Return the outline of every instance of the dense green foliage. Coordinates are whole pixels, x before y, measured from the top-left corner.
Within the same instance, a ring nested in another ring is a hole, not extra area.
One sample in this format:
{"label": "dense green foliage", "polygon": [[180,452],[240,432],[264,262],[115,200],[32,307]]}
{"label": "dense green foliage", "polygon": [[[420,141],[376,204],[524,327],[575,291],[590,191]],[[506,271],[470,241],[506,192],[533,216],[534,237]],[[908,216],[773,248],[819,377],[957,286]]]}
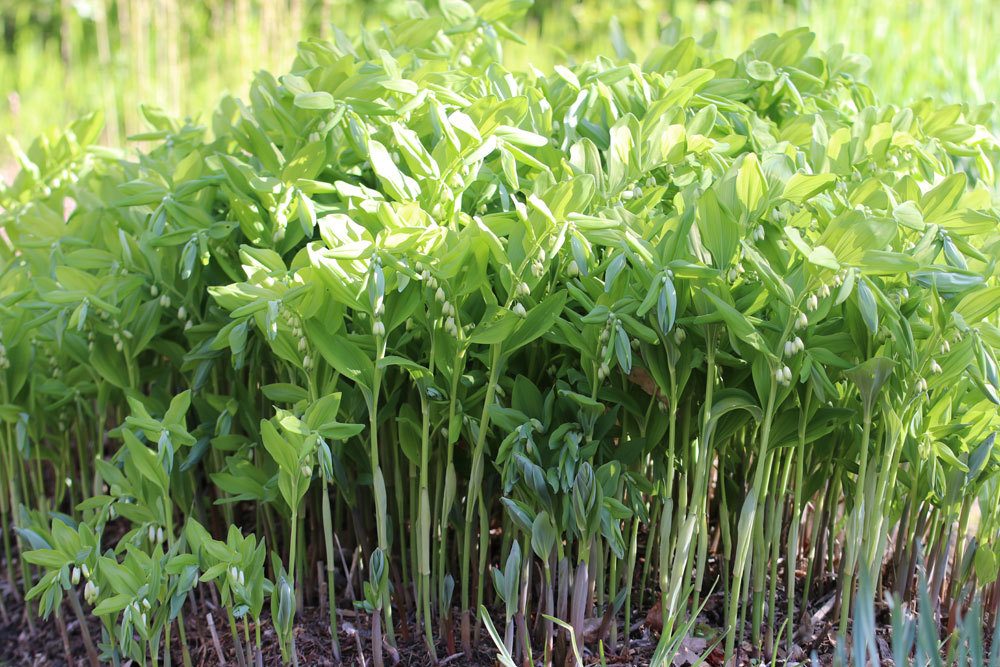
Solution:
{"label": "dense green foliage", "polygon": [[[286,70],[300,38],[330,36],[330,25],[378,27],[405,17],[411,0],[113,0],[0,0],[0,20],[5,26],[0,53],[0,136],[11,135],[25,145],[41,131],[98,108],[106,117],[105,138],[116,145],[127,134],[142,131],[139,103],[154,103],[178,115],[209,118],[223,91],[244,95],[249,78],[256,69]],[[544,69],[572,58],[589,58],[612,51],[614,38],[608,22],[617,20],[624,42],[642,59],[658,41],[662,31],[694,34],[719,57],[735,56],[760,34],[784,31],[803,24],[817,28],[820,47],[841,43],[877,63],[868,76],[883,100],[903,104],[929,95],[944,101],[994,102],[1000,82],[1000,59],[995,57],[1000,18],[992,0],[954,0],[950,2],[849,0],[607,0],[600,1],[538,0],[525,16],[511,24],[527,43],[509,46],[508,64],[531,63]],[[10,163],[6,144],[0,142],[0,171]]]}
{"label": "dense green foliage", "polygon": [[[103,658],[161,659],[162,641],[183,632],[189,592],[216,587],[235,641],[253,654],[264,622],[273,626],[291,662],[296,611],[327,590],[330,610],[352,601],[370,620],[375,665],[403,626],[420,628],[431,654],[455,631],[468,652],[488,607],[505,659],[545,661],[627,644],[632,622],[658,597],[664,629],[656,660],[668,659],[713,589],[726,595],[722,647],[731,655],[744,635],[769,655],[792,642],[796,616],[823,581],[836,581],[841,636],[887,591],[911,597],[916,587],[951,628],[996,621],[1000,526],[998,378],[1000,215],[992,198],[997,140],[983,125],[990,110],[958,105],[883,106],[857,77],[859,60],[838,49],[816,53],[807,29],[759,38],[737,59],[714,60],[693,40],[667,38],[640,63],[603,58],[546,72],[505,70],[501,47],[525,2],[492,0],[475,8],[456,0],[432,17],[417,15],[383,31],[301,44],[290,74],[256,76],[246,102],[225,98],[206,130],[146,108],[148,150],[135,158],[93,145],[101,126],[95,115],[37,141],[18,158],[23,170],[0,197],[7,236],[0,293],[3,520],[7,572],[48,615],[68,596],[73,612],[101,617]],[[873,648],[873,635],[855,632],[855,657]],[[353,551],[363,557],[363,574],[346,580]],[[940,639],[920,631],[922,656]]]}

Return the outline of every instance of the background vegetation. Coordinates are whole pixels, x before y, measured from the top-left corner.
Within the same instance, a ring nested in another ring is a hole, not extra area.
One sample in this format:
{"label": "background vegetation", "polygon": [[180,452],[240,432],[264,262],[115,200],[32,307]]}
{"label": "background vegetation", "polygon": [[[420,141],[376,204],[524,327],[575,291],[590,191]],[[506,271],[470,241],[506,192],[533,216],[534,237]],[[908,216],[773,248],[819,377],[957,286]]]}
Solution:
{"label": "background vegetation", "polygon": [[[203,0],[194,3],[181,0],[0,0],[3,31],[0,52],[0,136],[11,135],[24,145],[45,128],[62,125],[86,111],[102,108],[108,121],[105,139],[113,143],[142,128],[139,103],[155,103],[172,113],[207,118],[224,92],[243,95],[254,70],[282,71],[293,59],[296,41],[307,36],[329,36],[331,22],[353,33],[359,24],[375,27],[406,14],[405,0]],[[662,27],[679,18],[688,33],[706,37],[720,55],[736,56],[758,35],[802,25],[819,26],[818,47],[843,42],[848,50],[866,54],[877,63],[869,81],[886,102],[903,103],[928,94],[944,101],[987,102],[1000,85],[1000,61],[994,41],[1000,33],[1000,14],[990,0],[956,0],[952,2],[849,0],[732,0],[709,2],[686,0],[611,0],[579,3],[568,0],[540,0],[516,27],[527,43],[510,49],[506,60],[511,67],[531,62],[540,68],[560,60],[613,53],[612,39],[607,28],[612,17],[618,17],[624,41],[641,58],[656,42]],[[10,162],[8,146],[0,146],[0,163]]]}
{"label": "background vegetation", "polygon": [[[990,14],[970,2],[967,16],[934,6],[896,19],[809,5],[678,5],[667,12],[640,5],[531,5],[530,0],[443,1],[432,9],[413,3],[47,4],[11,7],[5,35],[13,53],[29,34],[54,55],[24,87],[51,95],[91,82],[82,107],[107,107],[10,150],[22,170],[0,193],[0,563],[0,636],[19,636],[19,665],[55,622],[65,654],[103,663],[192,661],[208,647],[201,620],[212,609],[227,639],[210,641],[241,667],[369,656],[376,667],[408,650],[412,665],[496,655],[503,665],[685,664],[713,654],[713,664],[1000,665],[1000,445],[1000,211],[996,194],[997,139],[981,82],[990,71],[965,50],[931,51],[940,34],[957,34],[987,54]],[[875,62],[828,45],[844,29],[855,39],[868,31]],[[42,96],[17,118],[49,125],[64,106]],[[816,26],[763,35],[736,52],[751,34],[808,20]],[[171,116],[204,105],[203,126]],[[257,68],[248,89],[225,83]],[[327,39],[289,43],[331,25]],[[670,15],[688,15],[691,38]],[[139,150],[120,150],[127,133]]]}

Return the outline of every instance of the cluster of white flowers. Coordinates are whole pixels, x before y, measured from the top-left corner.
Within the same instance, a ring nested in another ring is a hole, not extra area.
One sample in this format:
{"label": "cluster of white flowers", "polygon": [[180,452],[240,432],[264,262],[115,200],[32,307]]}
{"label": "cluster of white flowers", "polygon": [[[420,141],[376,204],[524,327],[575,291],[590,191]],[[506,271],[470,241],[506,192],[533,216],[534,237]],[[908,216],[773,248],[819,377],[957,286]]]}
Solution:
{"label": "cluster of white flowers", "polygon": [[88,580],[84,588],[84,598],[87,603],[91,605],[95,605],[100,593],[99,587],[92,581]]}
{"label": "cluster of white flowers", "polygon": [[795,329],[799,330],[803,329],[807,327],[809,323],[808,318],[805,313],[800,312],[796,319],[795,324]]}
{"label": "cluster of white flowers", "polygon": [[790,368],[786,365],[775,370],[774,377],[779,384],[786,387],[790,385],[792,380],[792,373]]}
{"label": "cluster of white flowers", "polygon": [[435,289],[435,301],[441,304],[441,324],[446,333],[454,337],[458,336],[459,330],[455,318],[457,312],[455,306],[449,301],[443,288],[431,274],[425,269],[422,274],[422,279],[430,288]]}
{"label": "cluster of white flowers", "polygon": [[805,348],[804,344],[800,337],[796,336],[793,340],[786,341],[784,345],[784,357],[791,357],[804,350]]}
{"label": "cluster of white flowers", "polygon": [[161,544],[164,542],[164,535],[163,528],[152,524],[149,524],[147,532],[147,536],[150,543]]}
{"label": "cluster of white flowers", "polygon": [[273,194],[280,195],[272,206],[268,206],[268,211],[274,221],[275,227],[273,235],[275,241],[279,241],[283,238],[288,222],[288,209],[297,190],[293,187],[282,189],[282,185],[279,181],[272,189]]}
{"label": "cluster of white flowers", "polygon": [[134,601],[124,609],[123,621],[132,621],[134,624],[137,620],[143,628],[148,627],[148,620],[147,611],[151,609],[151,605],[148,599],[144,597],[141,601]]}
{"label": "cluster of white flowers", "polygon": [[[178,321],[183,323],[183,330],[186,331],[190,329],[193,325],[193,320],[190,318],[185,306],[181,304],[178,308],[176,313]],[[160,300],[161,305],[165,308],[170,307],[170,300],[165,293]]]}
{"label": "cluster of white flowers", "polygon": [[757,225],[751,232],[751,239],[756,242],[763,241],[766,236],[765,228],[761,225]]}
{"label": "cluster of white flowers", "polygon": [[[371,303],[373,316],[372,323],[372,334],[378,338],[384,338],[386,334],[386,329],[382,319],[384,315],[384,296],[380,293],[374,297],[374,301]],[[371,264],[371,269],[372,275],[370,279],[373,280],[382,276],[382,261],[377,253],[372,257]]]}
{"label": "cluster of white flowers", "polygon": [[[65,184],[74,184],[78,182],[79,178],[77,174],[73,170],[75,165],[71,164],[56,174],[51,183],[51,186],[56,189],[60,188]],[[51,195],[51,191],[46,188],[48,191],[45,196]]]}
{"label": "cluster of white flowers", "polygon": [[228,573],[232,583],[237,583],[241,586],[245,586],[245,574],[243,570],[238,568],[233,564],[229,569]]}
{"label": "cluster of white flowers", "polygon": [[79,584],[81,580],[81,574],[86,581],[84,588],[84,599],[88,604],[95,605],[100,592],[99,588],[91,579],[91,573],[87,564],[85,563],[79,566],[74,566],[71,573],[71,583],[75,586]]}
{"label": "cluster of white flowers", "polygon": [[625,201],[641,198],[643,194],[643,189],[636,184],[632,184],[631,186],[620,193],[620,198]]}
{"label": "cluster of white flowers", "polygon": [[540,279],[544,275],[545,269],[544,263],[546,258],[546,254],[544,250],[540,250],[538,256],[532,260],[532,265],[531,270],[532,274],[536,279]]}
{"label": "cluster of white flowers", "polygon": [[602,360],[597,373],[599,381],[603,382],[610,374],[609,360],[611,356],[612,337],[616,334],[621,325],[617,318],[613,314],[609,314],[606,323],[599,336],[600,345],[599,358]]}

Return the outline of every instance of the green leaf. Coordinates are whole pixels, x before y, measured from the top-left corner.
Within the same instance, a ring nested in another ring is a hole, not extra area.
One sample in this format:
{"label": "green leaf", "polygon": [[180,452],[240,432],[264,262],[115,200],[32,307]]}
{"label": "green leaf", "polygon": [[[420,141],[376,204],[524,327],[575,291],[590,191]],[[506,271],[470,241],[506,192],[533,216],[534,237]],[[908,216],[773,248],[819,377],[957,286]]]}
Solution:
{"label": "green leaf", "polygon": [[980,544],[977,547],[974,559],[974,565],[979,585],[988,586],[997,580],[998,572],[998,566],[997,557],[989,547],[988,545]]}
{"label": "green leaf", "polygon": [[339,335],[335,332],[329,330],[319,319],[310,319],[305,321],[305,328],[310,341],[315,345],[324,359],[337,371],[357,384],[367,387],[371,387],[375,362],[357,346],[346,338],[341,330]]}
{"label": "green leaf", "polygon": [[731,335],[736,339],[745,341],[759,351],[764,353],[768,356],[773,356],[772,352],[767,348],[766,343],[760,334],[744,315],[715,294],[703,288],[701,291],[712,303],[716,308],[717,313],[725,323]]}
{"label": "green leaf", "polygon": [[708,189],[698,201],[696,222],[701,238],[702,245],[711,253],[713,266],[722,269],[728,267],[735,253],[739,240],[739,228],[736,222],[728,212],[723,209],[714,190]]}
{"label": "green leaf", "polygon": [[469,341],[475,344],[492,345],[507,341],[510,336],[520,322],[520,318],[511,311],[494,306],[490,306],[486,311],[482,319],[469,336]]}
{"label": "green leaf", "polygon": [[416,182],[403,175],[392,159],[387,149],[378,141],[372,140],[368,142],[369,158],[374,172],[389,195],[398,201],[408,201],[416,198],[420,194],[420,189]]}
{"label": "green leaf", "polygon": [[293,404],[308,398],[308,393],[306,389],[289,383],[275,383],[261,387],[261,390],[268,399],[275,402]]}
{"label": "green leaf", "polygon": [[24,552],[23,557],[26,562],[43,567],[51,569],[58,569],[72,562],[71,558],[61,551],[53,549],[32,549]]}
{"label": "green leaf", "polygon": [[294,102],[295,106],[303,109],[316,110],[327,110],[334,109],[336,105],[334,98],[330,93],[322,91],[317,92],[306,92],[295,95]]}
{"label": "green leaf", "polygon": [[920,207],[924,220],[928,223],[936,223],[953,211],[966,188],[967,181],[964,173],[959,172],[946,178],[933,188],[925,193],[920,200]]}
{"label": "green leaf", "polygon": [[799,173],[795,173],[786,183],[781,197],[794,203],[799,204],[832,187],[838,179],[836,175],[827,173],[814,175]]}
{"label": "green leaf", "polygon": [[769,62],[758,60],[751,60],[746,67],[747,75],[751,78],[758,81],[765,82],[774,81],[777,77],[774,67]]}
{"label": "green leaf", "polygon": [[526,316],[521,324],[508,338],[504,348],[508,354],[529,343],[551,330],[564,307],[568,294],[564,291],[559,291],[551,294],[537,305],[527,312]]}
{"label": "green leaf", "polygon": [[297,448],[280,435],[271,420],[261,420],[260,425],[262,441],[265,448],[281,469],[290,473],[299,474],[299,454]]}
{"label": "green leaf", "polygon": [[862,398],[862,403],[866,410],[866,414],[870,414],[876,399],[883,386],[890,378],[896,365],[894,361],[886,357],[879,356],[868,360],[851,369],[844,371],[844,375],[856,385]]}
{"label": "green leaf", "polygon": [[737,198],[744,210],[746,216],[751,217],[756,213],[766,204],[765,195],[767,191],[767,183],[756,153],[747,153],[742,161],[736,179],[736,190]]}
{"label": "green leaf", "polygon": [[879,319],[878,321],[878,306],[873,293],[866,279],[863,278],[857,281],[858,306],[860,310],[864,323],[873,336],[878,332]]}
{"label": "green leaf", "polygon": [[965,294],[955,307],[955,311],[968,323],[972,324],[977,323],[1000,310],[1000,286],[990,286]]}
{"label": "green leaf", "polygon": [[131,460],[140,474],[159,488],[162,493],[167,493],[169,484],[168,478],[155,453],[140,442],[136,436],[129,430],[125,429],[121,433]]}

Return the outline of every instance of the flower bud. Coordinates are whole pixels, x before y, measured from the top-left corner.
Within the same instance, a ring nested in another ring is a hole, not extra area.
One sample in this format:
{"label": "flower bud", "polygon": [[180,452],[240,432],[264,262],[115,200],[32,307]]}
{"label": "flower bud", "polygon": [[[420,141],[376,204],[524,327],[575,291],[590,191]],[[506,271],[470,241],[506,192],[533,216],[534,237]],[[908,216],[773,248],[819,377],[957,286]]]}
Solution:
{"label": "flower bud", "polygon": [[519,317],[522,318],[526,317],[526,312],[524,306],[520,302],[516,302],[512,308],[512,312]]}
{"label": "flower bud", "polygon": [[678,327],[674,333],[674,340],[677,345],[681,344],[685,341],[686,337],[686,331],[682,328]]}
{"label": "flower bud", "polygon": [[818,307],[818,298],[815,294],[811,294],[808,298],[806,304],[806,309],[811,312],[816,310]]}
{"label": "flower bud", "polygon": [[513,199],[516,214],[518,218],[521,222],[526,222],[528,218],[527,209],[525,205],[521,202],[516,199]]}
{"label": "flower bud", "polygon": [[99,591],[98,587],[91,581],[88,580],[85,586],[84,591],[84,597],[85,601],[92,605],[93,605],[97,598]]}
{"label": "flower bud", "polygon": [[79,567],[73,566],[71,573],[71,582],[74,586],[80,584],[81,575],[81,571]]}
{"label": "flower bud", "polygon": [[942,368],[936,360],[931,360],[930,365],[930,369],[932,373],[937,374],[942,374]]}
{"label": "flower bud", "polygon": [[435,299],[440,303],[444,303],[446,300],[446,296],[442,287],[438,287],[435,293]]}
{"label": "flower bud", "polygon": [[290,628],[295,609],[294,594],[293,588],[283,576],[278,583],[278,604],[277,625],[279,629],[284,630]]}
{"label": "flower bud", "polygon": [[575,277],[580,274],[580,270],[575,260],[571,260],[568,265],[567,272],[570,277]]}
{"label": "flower bud", "polygon": [[150,524],[148,528],[148,534],[147,532],[148,539],[150,543],[154,542],[156,538],[156,528],[154,525]]}

